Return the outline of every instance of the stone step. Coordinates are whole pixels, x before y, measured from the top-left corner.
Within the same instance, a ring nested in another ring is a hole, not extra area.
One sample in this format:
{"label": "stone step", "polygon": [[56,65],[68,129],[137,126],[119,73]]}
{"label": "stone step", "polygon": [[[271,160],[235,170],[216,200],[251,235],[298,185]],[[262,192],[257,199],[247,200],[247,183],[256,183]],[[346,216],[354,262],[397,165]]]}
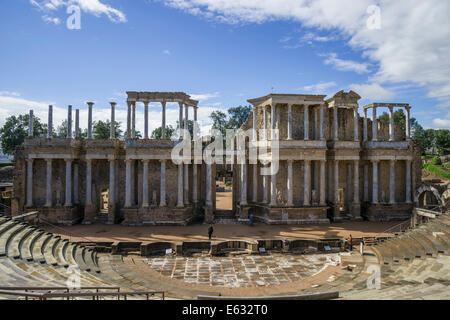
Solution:
{"label": "stone step", "polygon": [[10,241],[14,238],[16,234],[20,232],[27,227],[25,226],[27,225],[20,224],[16,224],[4,232],[3,233],[0,237],[0,256],[4,256],[6,255],[7,247]]}
{"label": "stone step", "polygon": [[23,243],[21,249],[21,259],[31,261],[33,260],[32,253],[32,248],[37,240],[38,239],[43,235],[44,235],[44,232],[40,230],[35,230]]}
{"label": "stone step", "polygon": [[77,266],[77,264],[75,260],[75,253],[77,245],[72,243],[70,243],[67,247],[65,255],[65,260],[68,262],[69,266]]}
{"label": "stone step", "polygon": [[424,245],[427,244],[432,248],[433,252],[432,256],[436,256],[437,253],[445,253],[446,249],[441,243],[440,241],[436,239],[433,235],[428,232],[424,230],[417,231],[417,232],[419,236],[421,236],[424,241],[423,240]]}
{"label": "stone step", "polygon": [[45,258],[43,252],[45,248],[46,243],[53,237],[53,235],[49,233],[45,233],[35,241],[31,251],[32,253],[33,260],[41,263],[45,263]]}
{"label": "stone step", "polygon": [[26,227],[19,233],[15,236],[13,241],[11,242],[7,248],[7,255],[12,258],[17,259],[19,259],[21,255],[21,249],[25,240],[29,237],[35,232],[35,228],[30,227]]}
{"label": "stone step", "polygon": [[84,259],[86,263],[87,266],[89,266],[90,270],[96,272],[96,273],[100,273],[101,272],[96,263],[95,253],[93,250],[89,249],[87,249],[85,253]]}
{"label": "stone step", "polygon": [[409,244],[414,248],[416,256],[416,258],[425,258],[427,255],[427,253],[425,249],[421,243],[411,236],[411,233],[408,233],[407,237],[409,240]]}
{"label": "stone step", "polygon": [[399,250],[397,246],[394,242],[394,240],[390,240],[383,243],[383,247],[386,248],[390,249],[390,250],[392,254],[392,258],[393,262],[397,262],[398,263],[402,262],[403,258],[403,253]]}
{"label": "stone step", "polygon": [[43,250],[44,257],[47,264],[54,266],[58,264],[56,259],[54,253],[55,248],[59,242],[60,242],[61,238],[57,236],[53,236],[47,243],[44,249]]}
{"label": "stone step", "polygon": [[7,221],[4,224],[0,225],[0,236],[4,235],[2,234],[4,233],[17,224],[15,221],[11,220]]}
{"label": "stone step", "polygon": [[86,271],[90,271],[90,267],[85,263],[84,256],[86,249],[86,248],[79,246],[78,245],[75,249],[74,257],[77,264],[81,270]]}
{"label": "stone step", "polygon": [[414,239],[418,242],[423,246],[427,256],[433,256],[435,255],[437,251],[430,241],[425,237],[425,235],[418,230],[414,230],[416,231],[409,233],[410,237]]}
{"label": "stone step", "polygon": [[60,240],[55,248],[55,250],[54,255],[58,265],[66,268],[70,265],[69,264],[66,260],[63,252],[65,247],[67,247],[69,243],[69,241],[65,239],[61,239],[61,242]]}
{"label": "stone step", "polygon": [[375,251],[377,255],[381,260],[383,264],[393,264],[394,260],[393,259],[392,250],[389,248],[383,245],[377,245],[372,247],[373,251]]}

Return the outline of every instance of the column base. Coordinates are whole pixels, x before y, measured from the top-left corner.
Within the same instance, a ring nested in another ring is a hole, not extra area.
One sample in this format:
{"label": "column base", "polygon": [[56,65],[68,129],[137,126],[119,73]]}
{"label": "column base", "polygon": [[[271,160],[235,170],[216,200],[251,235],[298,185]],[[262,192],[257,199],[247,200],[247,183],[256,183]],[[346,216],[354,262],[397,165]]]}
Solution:
{"label": "column base", "polygon": [[352,216],[353,216],[352,220],[358,221],[362,221],[363,220],[361,216],[361,207],[360,203],[353,203],[352,206],[351,210],[352,212]]}
{"label": "column base", "polygon": [[84,217],[82,223],[83,224],[87,225],[89,224],[93,224],[95,221],[95,217],[97,212],[97,208],[95,205],[91,204],[89,205],[85,205],[84,210]]}

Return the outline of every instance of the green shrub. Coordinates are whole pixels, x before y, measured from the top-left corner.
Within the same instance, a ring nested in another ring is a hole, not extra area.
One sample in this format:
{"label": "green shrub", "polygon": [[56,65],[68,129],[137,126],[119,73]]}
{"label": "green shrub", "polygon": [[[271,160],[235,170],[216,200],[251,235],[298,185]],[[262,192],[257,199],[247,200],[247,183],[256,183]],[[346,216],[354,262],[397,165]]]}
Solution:
{"label": "green shrub", "polygon": [[450,180],[450,172],[447,172],[441,168],[435,165],[426,163],[421,166],[424,168],[424,169],[434,174],[435,175],[444,179]]}
{"label": "green shrub", "polygon": [[440,157],[439,156],[435,156],[431,161],[431,164],[434,165],[442,165],[442,162]]}
{"label": "green shrub", "polygon": [[0,169],[2,167],[11,166],[14,164],[10,163],[0,163]]}

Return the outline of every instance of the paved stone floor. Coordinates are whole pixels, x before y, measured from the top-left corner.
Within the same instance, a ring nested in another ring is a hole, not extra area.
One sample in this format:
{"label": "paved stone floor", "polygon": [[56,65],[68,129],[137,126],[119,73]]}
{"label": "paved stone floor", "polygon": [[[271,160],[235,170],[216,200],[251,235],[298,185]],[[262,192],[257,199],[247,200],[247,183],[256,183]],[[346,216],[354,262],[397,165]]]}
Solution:
{"label": "paved stone floor", "polygon": [[273,254],[264,256],[256,255],[247,255],[228,257],[172,257],[172,256],[149,258],[145,260],[152,269],[164,276],[183,281],[187,283],[210,286],[233,287],[257,287],[276,285],[287,283],[307,278],[321,271],[325,266],[330,265],[337,266],[340,262],[340,254],[330,254],[293,255],[281,254]]}

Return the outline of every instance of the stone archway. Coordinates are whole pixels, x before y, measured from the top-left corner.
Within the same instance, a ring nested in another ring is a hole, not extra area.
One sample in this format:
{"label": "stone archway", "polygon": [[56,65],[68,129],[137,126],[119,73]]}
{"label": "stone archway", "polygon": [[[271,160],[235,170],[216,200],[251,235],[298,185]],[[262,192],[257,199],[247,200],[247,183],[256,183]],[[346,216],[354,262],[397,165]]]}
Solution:
{"label": "stone archway", "polygon": [[415,194],[414,201],[417,207],[421,206],[421,202],[428,192],[428,194],[432,194],[440,207],[442,207],[443,203],[440,195],[438,190],[432,186],[426,185],[421,185],[417,190]]}

